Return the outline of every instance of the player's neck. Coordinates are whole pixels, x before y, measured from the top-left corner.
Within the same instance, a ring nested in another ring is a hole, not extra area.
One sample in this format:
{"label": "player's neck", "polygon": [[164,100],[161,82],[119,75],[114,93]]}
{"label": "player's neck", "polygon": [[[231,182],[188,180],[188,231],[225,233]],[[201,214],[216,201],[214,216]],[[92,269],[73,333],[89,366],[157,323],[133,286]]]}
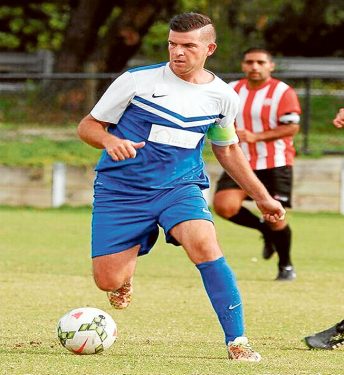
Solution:
{"label": "player's neck", "polygon": [[204,69],[198,74],[196,74],[190,77],[189,78],[187,81],[194,84],[205,84],[209,83],[214,80],[214,75],[210,72]]}
{"label": "player's neck", "polygon": [[260,80],[252,80],[248,79],[247,84],[248,88],[251,89],[257,89],[262,87],[268,83],[271,79],[271,77],[266,78],[268,79]]}

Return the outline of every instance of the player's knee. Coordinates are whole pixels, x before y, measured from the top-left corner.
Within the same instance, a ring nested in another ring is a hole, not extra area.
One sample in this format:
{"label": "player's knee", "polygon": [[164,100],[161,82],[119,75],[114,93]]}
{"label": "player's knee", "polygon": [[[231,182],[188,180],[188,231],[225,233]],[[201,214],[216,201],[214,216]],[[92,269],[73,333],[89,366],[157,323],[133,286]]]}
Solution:
{"label": "player's knee", "polygon": [[113,291],[118,289],[123,286],[123,285],[126,281],[124,278],[111,276],[107,275],[101,275],[94,273],[94,280],[98,288],[104,291]]}
{"label": "player's knee", "polygon": [[228,219],[238,213],[240,209],[241,208],[230,204],[222,199],[219,198],[215,196],[214,199],[213,204],[213,208],[217,215],[218,215],[226,219]]}
{"label": "player's knee", "polygon": [[217,247],[213,247],[215,248],[200,249],[200,251],[196,253],[191,257],[190,256],[191,260],[194,264],[201,264],[201,263],[213,261],[223,256],[223,255],[222,251]]}
{"label": "player's knee", "polygon": [[212,241],[209,241],[205,240],[203,241],[195,244],[192,248],[188,249],[188,255],[191,261],[195,264],[199,264],[205,262],[213,261],[223,256],[222,250],[220,248],[216,240]]}

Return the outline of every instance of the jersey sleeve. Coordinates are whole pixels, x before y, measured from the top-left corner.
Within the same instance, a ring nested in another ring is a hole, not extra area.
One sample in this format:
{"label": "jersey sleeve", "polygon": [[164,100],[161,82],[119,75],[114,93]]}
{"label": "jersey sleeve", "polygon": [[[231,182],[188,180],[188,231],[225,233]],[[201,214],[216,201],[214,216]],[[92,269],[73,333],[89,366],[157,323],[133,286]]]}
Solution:
{"label": "jersey sleeve", "polygon": [[296,93],[294,89],[290,87],[285,91],[285,92],[282,97],[279,104],[278,109],[278,118],[282,117],[284,115],[292,113],[300,115],[301,113],[301,109],[299,101]]}
{"label": "jersey sleeve", "polygon": [[111,84],[100,99],[93,108],[90,113],[96,120],[113,124],[117,124],[123,113],[129,104],[131,100],[135,95],[136,87],[134,79],[131,73],[125,72],[112,82]]}
{"label": "jersey sleeve", "polygon": [[208,139],[210,139],[211,143],[220,146],[225,146],[237,143],[239,142],[235,129],[234,122],[236,116],[238,112],[239,104],[239,97],[235,91],[230,87],[229,96],[228,94],[223,102],[223,106],[221,114],[219,120],[215,123],[210,126],[208,130],[207,135]]}

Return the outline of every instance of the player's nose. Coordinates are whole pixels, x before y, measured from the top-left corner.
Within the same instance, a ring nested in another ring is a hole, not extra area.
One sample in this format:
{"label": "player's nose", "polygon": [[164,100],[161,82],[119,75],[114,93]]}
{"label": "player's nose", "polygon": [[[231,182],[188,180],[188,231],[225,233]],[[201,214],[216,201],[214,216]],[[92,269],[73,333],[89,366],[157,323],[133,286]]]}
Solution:
{"label": "player's nose", "polygon": [[184,48],[181,46],[177,46],[174,51],[176,56],[180,56],[184,55]]}

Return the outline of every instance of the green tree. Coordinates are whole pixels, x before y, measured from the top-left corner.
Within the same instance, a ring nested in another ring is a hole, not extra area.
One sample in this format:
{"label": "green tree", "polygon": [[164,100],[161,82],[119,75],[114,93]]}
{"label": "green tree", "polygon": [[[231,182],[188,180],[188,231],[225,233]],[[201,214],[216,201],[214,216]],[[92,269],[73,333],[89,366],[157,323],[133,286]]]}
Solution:
{"label": "green tree", "polygon": [[218,47],[216,54],[208,62],[209,68],[221,72],[235,71],[240,69],[240,62],[242,51],[251,46],[260,46],[269,48],[273,54],[312,56],[344,56],[344,47],[341,41],[344,30],[344,0],[165,0],[2,0],[0,8],[0,51],[34,51],[43,48],[53,50],[56,55],[56,70],[70,72],[83,71],[91,66],[93,70],[105,72],[118,72],[124,69],[129,61],[140,63],[167,60],[166,43],[168,31],[168,20],[173,14],[185,11],[201,12],[210,15],[216,24]]}
{"label": "green tree", "polygon": [[45,2],[40,1],[30,2],[13,0],[9,1],[3,0],[2,3],[7,5],[0,6],[0,51],[26,51],[31,52],[40,49],[49,49],[57,52],[61,46],[64,36],[64,31],[66,27],[69,15],[69,5],[67,1]]}
{"label": "green tree", "polygon": [[292,56],[339,56],[344,57],[344,45],[342,41],[344,33],[344,0],[306,0],[295,6],[291,3],[287,3],[280,7],[280,9],[274,20],[266,25],[263,35],[267,46],[276,53]]}

